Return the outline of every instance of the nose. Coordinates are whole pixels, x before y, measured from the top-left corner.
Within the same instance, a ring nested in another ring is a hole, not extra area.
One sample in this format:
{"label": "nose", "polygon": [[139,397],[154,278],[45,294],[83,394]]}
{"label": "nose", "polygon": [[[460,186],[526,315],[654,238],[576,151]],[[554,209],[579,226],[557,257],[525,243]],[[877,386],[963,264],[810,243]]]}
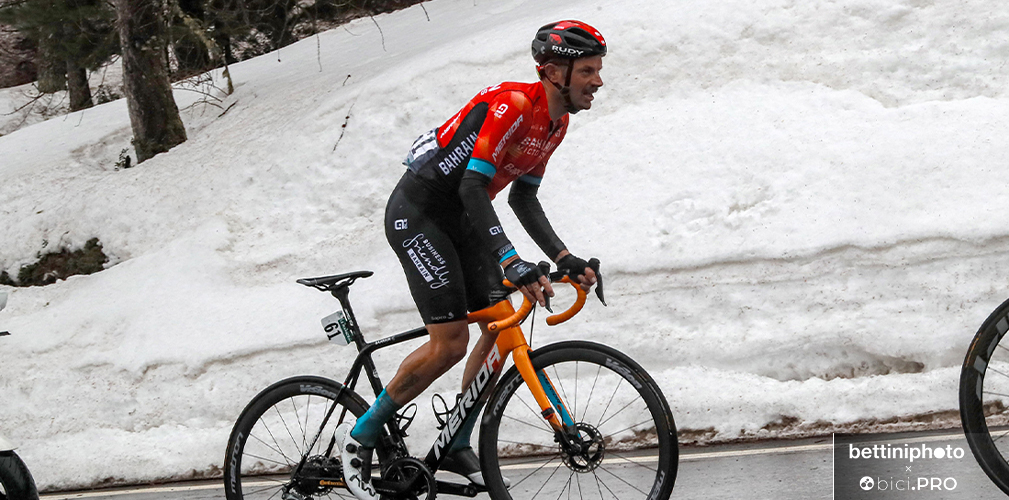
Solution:
{"label": "nose", "polygon": [[594,76],[594,78],[591,83],[596,87],[602,87],[604,84],[599,73],[597,72]]}

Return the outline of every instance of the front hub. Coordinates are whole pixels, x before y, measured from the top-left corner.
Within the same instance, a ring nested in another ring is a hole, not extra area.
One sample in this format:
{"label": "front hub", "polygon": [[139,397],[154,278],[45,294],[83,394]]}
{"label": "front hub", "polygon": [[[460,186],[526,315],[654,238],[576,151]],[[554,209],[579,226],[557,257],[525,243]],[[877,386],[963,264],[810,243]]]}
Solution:
{"label": "front hub", "polygon": [[562,458],[564,462],[571,470],[581,473],[591,472],[601,464],[605,455],[605,444],[602,434],[592,425],[582,422],[575,425],[577,432],[577,439],[571,439],[570,445],[562,451]]}

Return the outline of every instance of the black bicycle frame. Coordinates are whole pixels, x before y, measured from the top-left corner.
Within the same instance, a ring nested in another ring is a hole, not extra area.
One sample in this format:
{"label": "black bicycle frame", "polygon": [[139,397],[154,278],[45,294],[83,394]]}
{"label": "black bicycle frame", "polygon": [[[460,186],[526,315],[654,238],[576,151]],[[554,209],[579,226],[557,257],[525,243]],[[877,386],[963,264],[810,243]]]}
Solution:
{"label": "black bicycle frame", "polygon": [[[490,352],[468,388],[449,415],[439,435],[424,461],[432,472],[436,471],[445,457],[444,450],[449,450],[458,438],[458,431],[468,420],[478,418],[472,411],[478,402],[487,400],[494,385],[492,383],[503,369],[504,364],[497,345],[493,345]],[[353,391],[360,377],[360,373],[363,368],[376,396],[380,394],[384,388],[372,358],[372,353],[380,349],[428,335],[428,331],[423,327],[392,335],[370,343],[365,341],[349,301],[349,288],[332,291],[334,296],[339,300],[348,318],[355,342],[359,352],[344,382],[344,388]],[[393,418],[387,423],[392,444],[406,452],[405,445],[402,441],[403,432],[399,427],[397,419]],[[320,430],[326,425],[336,405],[334,405],[324,420]],[[451,493],[440,488],[453,484],[438,481],[440,492]],[[470,496],[475,495],[475,490],[456,493]],[[346,407],[340,417],[340,422],[345,417]],[[331,442],[327,455],[332,453],[332,442]]]}

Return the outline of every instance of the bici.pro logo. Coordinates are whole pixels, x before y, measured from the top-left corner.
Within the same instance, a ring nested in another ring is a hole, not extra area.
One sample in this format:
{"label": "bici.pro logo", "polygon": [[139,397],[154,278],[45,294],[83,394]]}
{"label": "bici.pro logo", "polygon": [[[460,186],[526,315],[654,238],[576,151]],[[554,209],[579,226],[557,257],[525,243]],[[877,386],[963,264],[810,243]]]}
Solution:
{"label": "bici.pro logo", "polygon": [[882,443],[878,441],[879,436],[863,435],[839,435],[835,436],[834,454],[835,462],[835,494],[838,499],[870,498],[874,499],[921,498],[952,499],[958,485],[957,478],[952,475],[959,467],[958,461],[964,458],[966,454],[964,447],[952,444],[934,442]]}
{"label": "bici.pro logo", "polygon": [[861,478],[860,482],[860,486],[862,490],[868,491],[873,489],[875,485],[875,482],[872,477],[866,476]]}

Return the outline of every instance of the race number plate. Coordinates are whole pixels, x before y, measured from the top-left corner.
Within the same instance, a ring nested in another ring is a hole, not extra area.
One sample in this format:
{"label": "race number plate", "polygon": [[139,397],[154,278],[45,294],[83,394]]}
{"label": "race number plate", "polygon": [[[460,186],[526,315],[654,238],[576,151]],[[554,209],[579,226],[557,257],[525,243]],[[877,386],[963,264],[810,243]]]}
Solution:
{"label": "race number plate", "polygon": [[341,310],[322,319],[322,324],[327,336],[330,341],[339,345],[349,345],[353,340],[353,335],[351,331],[350,325],[345,313]]}

